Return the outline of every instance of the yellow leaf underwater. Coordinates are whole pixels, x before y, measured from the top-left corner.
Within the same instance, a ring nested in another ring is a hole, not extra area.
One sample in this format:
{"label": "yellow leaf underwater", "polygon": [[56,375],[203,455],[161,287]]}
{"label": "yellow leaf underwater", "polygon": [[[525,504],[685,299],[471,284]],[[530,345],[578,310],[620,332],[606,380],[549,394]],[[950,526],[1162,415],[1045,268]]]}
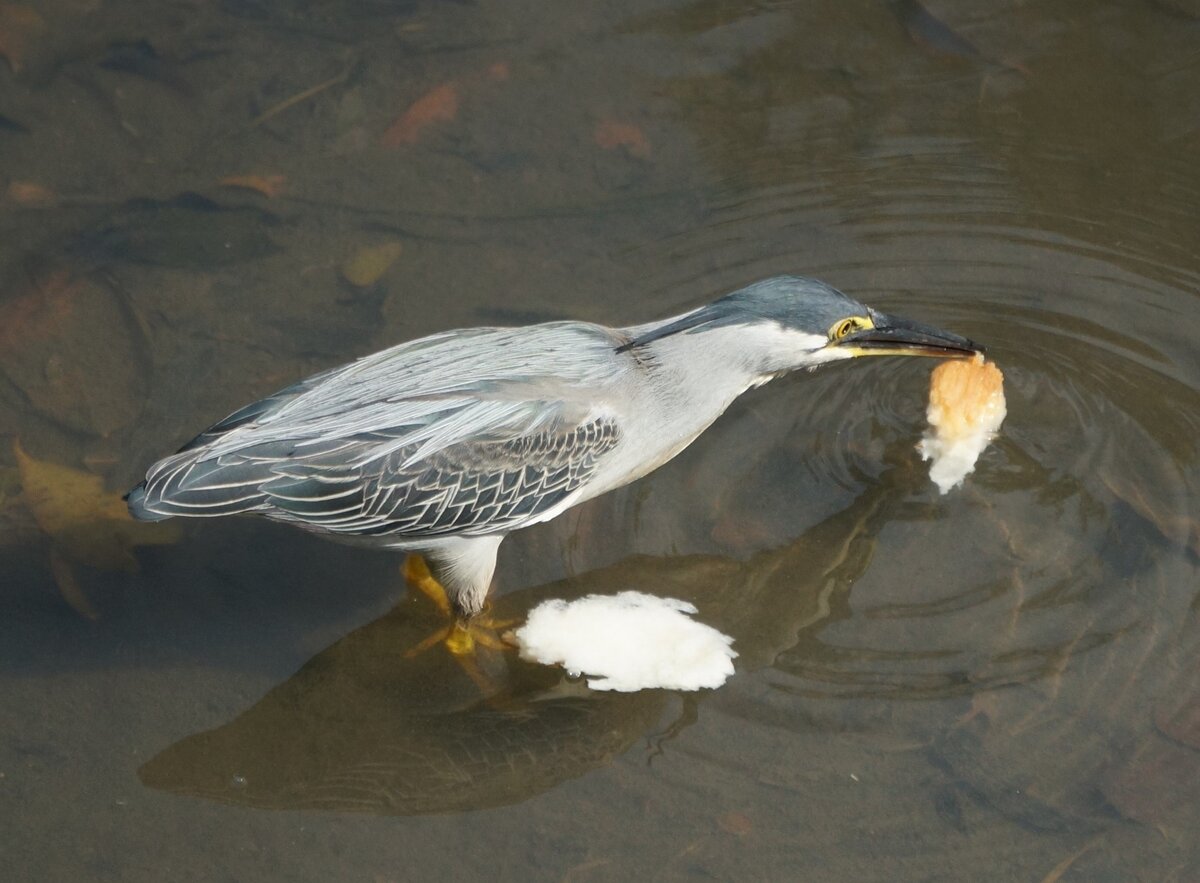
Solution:
{"label": "yellow leaf underwater", "polygon": [[56,206],[58,202],[58,197],[52,190],[36,182],[30,181],[11,181],[5,194],[9,200],[17,205],[28,208],[51,208]]}
{"label": "yellow leaf underwater", "polygon": [[437,123],[453,121],[459,112],[460,96],[458,87],[452,80],[441,84],[415,100],[401,116],[394,121],[384,133],[381,140],[384,147],[398,147],[417,143],[428,128]]}
{"label": "yellow leaf underwater", "polygon": [[30,46],[43,36],[46,30],[46,22],[34,7],[15,4],[0,3],[0,56],[6,58],[13,73],[21,73]]}
{"label": "yellow leaf underwater", "polygon": [[650,143],[641,129],[634,124],[606,118],[596,125],[593,136],[595,143],[600,147],[607,150],[626,149],[632,156],[642,159],[648,159],[652,153]]}
{"label": "yellow leaf underwater", "polygon": [[398,258],[403,251],[401,243],[393,241],[374,246],[360,248],[342,264],[341,273],[345,280],[356,287],[368,287],[377,282]]}
{"label": "yellow leaf underwater", "polygon": [[245,175],[232,175],[221,178],[218,182],[220,186],[254,191],[268,198],[278,197],[286,188],[286,177],[281,174],[247,174]]}
{"label": "yellow leaf underwater", "polygon": [[134,571],[138,564],[132,552],[135,546],[170,544],[178,539],[180,531],[176,523],[146,523],[133,521],[120,494],[107,491],[100,477],[74,468],[32,458],[15,439],[13,445],[22,487],[22,498],[38,526],[52,541],[56,553],[68,560],[100,569]]}

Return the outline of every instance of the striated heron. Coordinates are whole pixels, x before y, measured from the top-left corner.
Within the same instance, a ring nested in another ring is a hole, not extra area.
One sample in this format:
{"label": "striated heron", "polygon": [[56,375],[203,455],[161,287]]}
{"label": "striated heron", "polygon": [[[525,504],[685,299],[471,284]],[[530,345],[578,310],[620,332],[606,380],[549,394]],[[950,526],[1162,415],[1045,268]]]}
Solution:
{"label": "striated heron", "polygon": [[501,542],[510,531],[554,518],[564,510],[644,476],[681,452],[743,392],[793,370],[865,355],[970,356],[980,349],[964,337],[881,313],[816,280],[786,276],[761,281],[680,316],[623,329],[567,320],[523,327],[457,329],[408,342],[319,374],[236,411],[154,466],[127,497],[131,514],[144,520],[254,513],[348,542],[421,553],[430,565],[409,564],[409,577],[457,618],[449,646],[460,652],[472,646],[468,622],[483,609]]}

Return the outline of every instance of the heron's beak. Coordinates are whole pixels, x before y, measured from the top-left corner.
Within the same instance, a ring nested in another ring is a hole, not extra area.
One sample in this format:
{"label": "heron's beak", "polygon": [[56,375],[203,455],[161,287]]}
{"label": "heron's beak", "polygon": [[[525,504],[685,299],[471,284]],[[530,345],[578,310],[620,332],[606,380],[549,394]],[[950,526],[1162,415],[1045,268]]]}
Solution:
{"label": "heron's beak", "polygon": [[834,345],[849,350],[853,356],[882,355],[926,356],[945,358],[968,358],[983,352],[983,348],[966,338],[926,325],[902,318],[879,313],[873,313],[874,326],[850,334],[837,341]]}

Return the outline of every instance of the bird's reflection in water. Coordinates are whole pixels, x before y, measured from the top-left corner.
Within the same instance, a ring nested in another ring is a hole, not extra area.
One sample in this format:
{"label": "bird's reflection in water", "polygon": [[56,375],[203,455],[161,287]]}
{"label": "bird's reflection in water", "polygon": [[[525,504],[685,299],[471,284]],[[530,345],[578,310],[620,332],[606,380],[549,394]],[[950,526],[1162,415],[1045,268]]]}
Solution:
{"label": "bird's reflection in water", "polygon": [[[415,601],[405,601],[387,615],[339,640],[229,724],[185,738],[161,752],[139,770],[143,783],[157,789],[268,809],[317,809],[399,815],[449,812],[514,804],[603,765],[658,729],[672,703],[672,693],[656,690],[629,694],[593,692],[558,670],[522,662],[513,655],[480,650],[479,664],[497,692],[481,698],[477,684],[443,653],[429,652],[410,659],[404,654],[428,632],[430,622]],[[782,548],[762,552],[744,561],[719,556],[631,557],[612,566],[499,598],[494,612],[501,617],[521,617],[540,600],[635,589],[692,601],[700,608],[700,618],[736,638],[738,671],[764,666],[828,613],[830,596],[847,588],[869,566],[876,534],[892,505],[903,501],[913,471],[913,456],[904,456],[905,465],[892,468],[843,509]]]}

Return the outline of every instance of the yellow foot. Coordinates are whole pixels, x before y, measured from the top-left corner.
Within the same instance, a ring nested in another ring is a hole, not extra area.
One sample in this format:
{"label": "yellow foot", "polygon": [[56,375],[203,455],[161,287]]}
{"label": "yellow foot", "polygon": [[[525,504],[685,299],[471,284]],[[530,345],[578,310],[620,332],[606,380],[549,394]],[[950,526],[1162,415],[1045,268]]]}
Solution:
{"label": "yellow foot", "polygon": [[512,645],[504,641],[499,635],[500,631],[513,625],[514,621],[493,619],[486,611],[468,620],[463,620],[456,617],[444,587],[434,578],[421,555],[409,554],[404,565],[404,574],[408,583],[432,601],[440,613],[452,621],[406,652],[406,657],[413,657],[442,642],[449,652],[458,659],[474,654],[477,646],[498,650],[512,649]]}
{"label": "yellow foot", "polygon": [[497,620],[483,614],[468,621],[457,620],[438,630],[406,652],[405,657],[412,658],[441,642],[453,656],[460,657],[472,655],[479,646],[489,649],[502,651],[513,649],[513,645],[504,640],[499,633],[516,623],[512,620]]}

